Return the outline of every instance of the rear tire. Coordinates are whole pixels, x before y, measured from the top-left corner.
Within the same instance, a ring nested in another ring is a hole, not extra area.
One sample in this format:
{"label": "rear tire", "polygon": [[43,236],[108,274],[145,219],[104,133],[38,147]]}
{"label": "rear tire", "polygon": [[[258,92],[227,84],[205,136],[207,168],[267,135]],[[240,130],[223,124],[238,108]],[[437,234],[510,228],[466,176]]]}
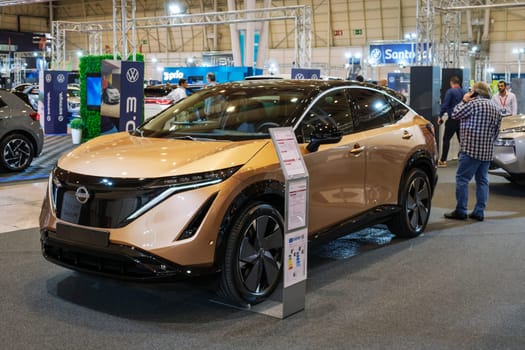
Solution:
{"label": "rear tire", "polygon": [[420,169],[414,168],[409,171],[408,175],[401,188],[399,204],[401,208],[401,212],[397,215],[387,224],[390,231],[399,237],[406,238],[412,238],[417,236],[423,232],[430,217],[432,192],[429,179],[426,173]]}
{"label": "rear tire", "polygon": [[270,204],[261,202],[255,202],[250,205],[237,217],[227,240],[222,272],[220,279],[219,293],[223,296],[237,304],[243,305],[260,303],[270,296],[281,280],[282,272],[284,221],[282,216],[278,210]]}
{"label": "rear tire", "polygon": [[34,157],[34,152],[33,145],[27,137],[21,134],[12,134],[5,137],[0,143],[0,164],[4,169],[12,172],[25,170],[31,163]]}

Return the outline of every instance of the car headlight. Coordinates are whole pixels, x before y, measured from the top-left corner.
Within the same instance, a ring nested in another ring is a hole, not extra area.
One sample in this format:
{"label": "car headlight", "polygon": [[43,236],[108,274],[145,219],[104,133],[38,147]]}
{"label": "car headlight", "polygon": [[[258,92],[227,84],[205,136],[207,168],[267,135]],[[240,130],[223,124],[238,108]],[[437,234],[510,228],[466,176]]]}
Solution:
{"label": "car headlight", "polygon": [[495,142],[494,146],[505,147],[514,147],[515,145],[515,140],[512,138],[498,138]]}
{"label": "car headlight", "polygon": [[175,193],[198,188],[217,184],[225,180],[234,174],[242,166],[237,166],[229,168],[200,173],[163,178],[155,180],[144,186],[146,188],[160,188],[164,187],[167,188],[157,196],[148,202],[142,207],[127,217],[127,220],[132,220],[141,215],[167,198]]}
{"label": "car headlight", "polygon": [[172,188],[178,188],[185,187],[183,188],[200,187],[205,186],[221,182],[233,175],[242,166],[236,166],[228,168],[206,172],[184,175],[162,178],[156,179],[144,185],[144,187],[149,188],[165,187],[169,186]]}

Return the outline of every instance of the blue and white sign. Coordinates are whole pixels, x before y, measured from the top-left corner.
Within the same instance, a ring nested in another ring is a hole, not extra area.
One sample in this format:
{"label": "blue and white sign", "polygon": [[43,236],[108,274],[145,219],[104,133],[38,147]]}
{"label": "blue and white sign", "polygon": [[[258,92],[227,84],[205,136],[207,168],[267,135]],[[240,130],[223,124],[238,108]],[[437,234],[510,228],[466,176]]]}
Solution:
{"label": "blue and white sign", "polygon": [[144,99],[143,94],[144,89],[143,85],[144,77],[144,62],[128,61],[122,61],[121,66],[120,85],[121,89],[119,130],[121,131],[134,130],[143,120],[143,103]]}
{"label": "blue and white sign", "polygon": [[165,67],[163,73],[162,79],[163,83],[170,82],[168,83],[177,84],[180,78],[185,78],[190,84],[195,83],[201,83],[206,84],[206,76],[208,72],[212,72],[215,74],[217,83],[222,83],[232,81],[244,80],[245,77],[258,74],[262,74],[262,70],[249,67],[212,66],[211,66],[209,67]]}
{"label": "blue and white sign", "polygon": [[320,73],[321,75],[320,69],[312,69],[296,68],[292,68],[291,73],[291,79],[299,79],[297,80],[306,79],[320,79]]}
{"label": "blue and white sign", "polygon": [[44,89],[43,93],[44,99],[44,130],[46,134],[59,134],[67,132],[67,122],[68,110],[67,97],[68,71],[52,71],[48,70],[44,72]]}
{"label": "blue and white sign", "polygon": [[[416,53],[417,43],[400,43],[398,44],[372,44],[369,48],[369,63],[376,65],[390,64],[403,65],[410,65],[416,63]],[[426,57],[427,44],[423,44],[423,55]]]}

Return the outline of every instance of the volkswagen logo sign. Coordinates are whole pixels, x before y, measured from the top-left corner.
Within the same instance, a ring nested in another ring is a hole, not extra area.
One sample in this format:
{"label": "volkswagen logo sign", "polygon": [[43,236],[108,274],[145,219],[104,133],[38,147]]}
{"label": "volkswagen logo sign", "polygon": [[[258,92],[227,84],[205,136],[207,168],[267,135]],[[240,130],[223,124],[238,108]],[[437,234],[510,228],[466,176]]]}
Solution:
{"label": "volkswagen logo sign", "polygon": [[370,53],[370,57],[374,59],[375,60],[379,60],[381,57],[381,50],[378,48],[373,49]]}
{"label": "volkswagen logo sign", "polygon": [[300,80],[305,79],[305,77],[302,73],[298,73],[295,75],[295,79],[299,79]]}
{"label": "volkswagen logo sign", "polygon": [[46,74],[45,79],[46,82],[49,83],[52,81],[52,77],[51,74],[47,73],[49,74]]}
{"label": "volkswagen logo sign", "polygon": [[63,82],[64,84],[65,79],[65,75],[63,74],[58,74],[57,77],[57,82],[62,84]]}
{"label": "volkswagen logo sign", "polygon": [[89,200],[90,196],[90,195],[86,187],[82,186],[80,187],[78,187],[75,193],[75,197],[79,203],[84,204]]}
{"label": "volkswagen logo sign", "polygon": [[126,74],[126,78],[129,83],[135,83],[139,78],[139,73],[138,69],[134,68],[131,68],[127,70]]}

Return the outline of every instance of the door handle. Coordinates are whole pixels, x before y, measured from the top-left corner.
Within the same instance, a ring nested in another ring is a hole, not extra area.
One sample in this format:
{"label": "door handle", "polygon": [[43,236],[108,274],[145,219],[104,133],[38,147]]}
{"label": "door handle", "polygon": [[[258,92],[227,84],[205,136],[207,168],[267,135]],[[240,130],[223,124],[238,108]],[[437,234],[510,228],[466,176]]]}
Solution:
{"label": "door handle", "polygon": [[404,130],[402,137],[402,139],[409,139],[414,135],[410,133],[406,130]]}
{"label": "door handle", "polygon": [[357,142],[353,147],[351,151],[350,149],[350,153],[355,154],[359,154],[364,151],[365,147],[364,146],[360,146]]}

